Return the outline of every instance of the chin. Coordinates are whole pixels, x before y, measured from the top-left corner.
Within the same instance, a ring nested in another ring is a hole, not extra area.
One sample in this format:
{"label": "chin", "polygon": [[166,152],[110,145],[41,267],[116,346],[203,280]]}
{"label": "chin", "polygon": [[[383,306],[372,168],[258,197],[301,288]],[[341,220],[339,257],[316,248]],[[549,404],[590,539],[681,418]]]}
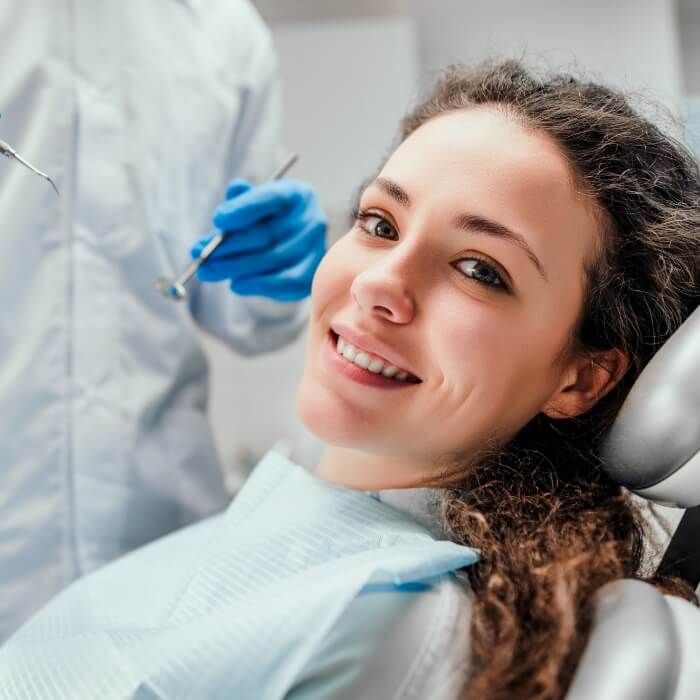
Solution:
{"label": "chin", "polygon": [[354,410],[350,406],[344,405],[338,397],[331,394],[329,390],[316,384],[305,376],[302,380],[297,393],[297,412],[304,425],[313,435],[326,444],[343,447],[357,447],[367,442],[367,422]]}

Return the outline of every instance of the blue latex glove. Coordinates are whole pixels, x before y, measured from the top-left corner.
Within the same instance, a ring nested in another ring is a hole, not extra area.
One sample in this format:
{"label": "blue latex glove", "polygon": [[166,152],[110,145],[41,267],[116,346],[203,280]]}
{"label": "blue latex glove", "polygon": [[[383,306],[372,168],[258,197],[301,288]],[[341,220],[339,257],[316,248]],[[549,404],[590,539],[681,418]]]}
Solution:
{"label": "blue latex glove", "polygon": [[[294,180],[277,180],[254,186],[246,181],[238,179],[229,184],[226,194],[226,201],[217,207],[212,221],[219,231],[227,232],[227,237],[200,267],[196,275],[201,281],[208,282],[230,279],[230,287],[236,294],[262,296],[281,301],[296,301],[309,296],[313,275],[325,251],[325,237],[327,220],[310,185]],[[216,232],[212,232],[201,238],[191,250],[192,257],[197,258]]]}

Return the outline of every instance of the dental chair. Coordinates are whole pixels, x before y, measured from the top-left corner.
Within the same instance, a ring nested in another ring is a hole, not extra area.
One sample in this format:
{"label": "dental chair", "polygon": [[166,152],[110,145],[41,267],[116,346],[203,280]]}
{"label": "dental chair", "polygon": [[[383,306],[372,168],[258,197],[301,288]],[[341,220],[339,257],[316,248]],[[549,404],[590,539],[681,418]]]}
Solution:
{"label": "dental chair", "polygon": [[[604,445],[603,456],[606,473],[633,492],[656,503],[687,509],[661,561],[659,572],[683,577],[696,589],[700,580],[700,307],[683,324],[651,361],[632,388]],[[700,700],[700,609],[681,599],[664,595],[653,587],[640,581],[622,580],[606,585],[599,591],[592,633],[567,695],[568,700]]]}

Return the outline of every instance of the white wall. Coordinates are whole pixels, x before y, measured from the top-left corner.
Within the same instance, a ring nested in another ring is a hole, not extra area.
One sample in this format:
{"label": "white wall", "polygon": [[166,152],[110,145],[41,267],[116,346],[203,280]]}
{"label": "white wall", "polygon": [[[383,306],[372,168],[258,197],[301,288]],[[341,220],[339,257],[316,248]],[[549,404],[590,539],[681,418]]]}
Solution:
{"label": "white wall", "polygon": [[679,6],[679,26],[684,79],[684,90],[687,95],[700,98],[700,0],[684,0]]}
{"label": "white wall", "polygon": [[456,61],[474,62],[493,55],[522,56],[544,61],[549,66],[566,68],[576,65],[584,67],[587,73],[610,83],[648,91],[671,106],[679,104],[682,88],[680,49],[673,0],[527,0],[439,0],[435,2],[411,0],[412,11],[420,28],[419,39],[420,62],[424,69],[431,70]]}
{"label": "white wall", "polygon": [[416,80],[416,44],[413,20],[402,16],[382,16],[365,18],[273,24],[273,32],[280,57],[285,120],[284,137],[290,147],[302,154],[297,169],[298,176],[312,180],[324,205],[334,216],[347,215],[358,186],[378,169],[397,131],[398,121],[407,110]]}

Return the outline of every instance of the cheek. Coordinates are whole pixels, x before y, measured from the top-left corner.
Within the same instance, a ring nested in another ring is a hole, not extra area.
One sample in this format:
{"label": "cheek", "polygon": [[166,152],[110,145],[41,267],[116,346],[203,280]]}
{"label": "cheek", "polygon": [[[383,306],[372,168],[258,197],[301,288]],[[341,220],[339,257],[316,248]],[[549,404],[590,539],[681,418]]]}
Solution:
{"label": "cheek", "polygon": [[335,311],[347,303],[349,291],[353,276],[352,256],[341,238],[328,251],[319,265],[314,276],[311,295],[312,301],[304,372],[297,393],[297,411],[302,421],[309,430],[323,441],[336,442],[343,433],[346,420],[337,396],[326,386],[319,369],[321,363],[320,356],[326,343],[329,324]]}
{"label": "cheek", "polygon": [[494,305],[464,302],[451,306],[444,299],[436,306],[430,335],[433,339],[434,356],[439,362],[445,385],[451,387],[449,400],[444,402],[458,419],[468,425],[480,425],[485,428],[488,423],[508,429],[521,422],[525,423],[537,413],[553,389],[556,378],[555,360],[564,334],[550,330],[547,334],[543,333],[541,319],[536,315],[528,319],[517,305]]}
{"label": "cheek", "polygon": [[335,299],[349,291],[353,276],[353,259],[344,238],[340,238],[327,252],[321,261],[314,275],[311,292],[312,304],[312,314],[316,315],[320,313]]}
{"label": "cheek", "polygon": [[427,335],[433,338],[434,343],[440,345],[440,354],[445,374],[449,374],[455,379],[465,374],[480,376],[485,376],[500,365],[513,345],[515,334],[514,319],[501,307],[484,303],[479,300],[474,300],[463,294],[444,294],[433,299],[432,313],[426,315],[430,322],[431,329]]}

